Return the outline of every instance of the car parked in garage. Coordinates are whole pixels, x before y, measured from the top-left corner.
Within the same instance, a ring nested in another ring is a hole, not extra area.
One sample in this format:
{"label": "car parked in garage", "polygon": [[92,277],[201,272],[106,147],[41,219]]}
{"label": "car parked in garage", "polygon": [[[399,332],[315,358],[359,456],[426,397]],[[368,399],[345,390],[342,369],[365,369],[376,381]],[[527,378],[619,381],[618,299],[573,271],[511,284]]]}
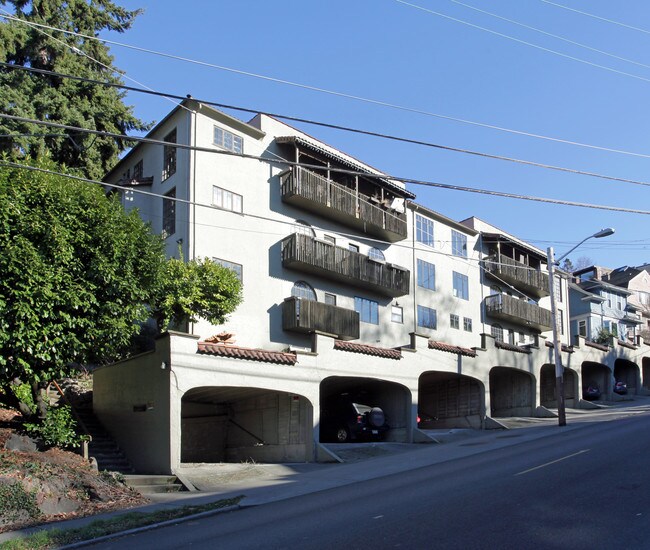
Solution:
{"label": "car parked in garage", "polygon": [[598,399],[601,395],[601,393],[599,387],[595,385],[589,385],[583,392],[583,398],[586,400],[594,400]]}
{"label": "car parked in garage", "polygon": [[627,394],[628,390],[627,391],[627,386],[624,382],[620,381],[617,381],[614,386],[614,387],[613,391],[619,395],[623,395]]}
{"label": "car parked in garage", "polygon": [[381,439],[389,428],[385,412],[379,407],[360,403],[347,396],[339,396],[332,399],[326,400],[321,411],[321,440],[341,443],[354,440],[369,439]]}

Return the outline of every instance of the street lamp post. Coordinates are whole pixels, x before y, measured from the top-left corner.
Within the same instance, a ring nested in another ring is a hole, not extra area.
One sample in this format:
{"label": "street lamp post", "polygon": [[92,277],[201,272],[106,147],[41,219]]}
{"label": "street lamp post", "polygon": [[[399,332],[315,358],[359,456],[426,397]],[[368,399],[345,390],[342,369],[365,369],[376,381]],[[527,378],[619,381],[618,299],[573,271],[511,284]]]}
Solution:
{"label": "street lamp post", "polygon": [[547,256],[549,280],[549,290],[551,303],[552,325],[554,359],[556,378],[556,391],[558,411],[558,426],[566,426],[566,418],[565,397],[563,375],[564,368],[561,361],[561,345],[558,333],[557,310],[555,291],[555,266],[572,252],[589,239],[594,238],[600,238],[612,235],[615,229],[610,228],[606,228],[592,235],[588,236],[556,260],[554,257],[554,252],[553,247],[547,247]]}

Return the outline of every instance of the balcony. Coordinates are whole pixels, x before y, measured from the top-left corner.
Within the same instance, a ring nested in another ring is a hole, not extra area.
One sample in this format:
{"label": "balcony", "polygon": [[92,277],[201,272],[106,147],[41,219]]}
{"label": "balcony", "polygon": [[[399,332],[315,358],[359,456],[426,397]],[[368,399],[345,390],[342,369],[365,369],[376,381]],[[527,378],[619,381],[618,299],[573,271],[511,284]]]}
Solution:
{"label": "balcony", "polygon": [[307,334],[312,333],[321,333],[331,335],[342,340],[353,340],[359,338],[359,314],[355,311],[323,303],[296,297],[285,298],[282,306],[283,330]]}
{"label": "balcony", "polygon": [[311,211],[372,236],[391,242],[395,242],[405,239],[407,235],[407,227],[406,214],[388,208],[377,201],[316,173],[297,166],[295,166],[280,175],[282,200],[286,203]]}
{"label": "balcony", "polygon": [[549,281],[548,274],[516,261],[501,254],[487,257],[484,261],[484,268],[488,274],[492,274],[497,278],[510,284],[524,293],[539,298],[544,297],[549,295]]}
{"label": "balcony", "polygon": [[282,263],[284,267],[310,273],[357,287],[370,290],[382,295],[392,297],[402,296],[409,293],[410,271],[404,268],[383,262],[375,261],[367,256],[327,242],[317,240],[310,236],[297,233],[283,240],[282,255]]}
{"label": "balcony", "polygon": [[526,301],[502,294],[485,297],[485,311],[487,316],[534,329],[541,332],[551,330],[552,326],[552,316],[551,311],[529,303]]}

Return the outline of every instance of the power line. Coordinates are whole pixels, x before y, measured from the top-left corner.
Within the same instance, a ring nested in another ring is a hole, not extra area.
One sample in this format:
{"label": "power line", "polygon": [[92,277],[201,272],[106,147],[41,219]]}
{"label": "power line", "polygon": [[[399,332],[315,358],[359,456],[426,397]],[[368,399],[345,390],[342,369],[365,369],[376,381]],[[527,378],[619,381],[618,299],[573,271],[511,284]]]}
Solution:
{"label": "power line", "polygon": [[434,15],[481,30],[488,33],[546,52],[568,59],[614,73],[626,76],[650,83],[650,78],[647,78],[615,69],[573,56],[566,54],[516,38],[506,34],[502,33],[456,18],[447,15],[403,0],[393,0],[396,2],[425,12]]}
{"label": "power line", "polygon": [[650,65],[645,64],[634,60],[616,55],[606,51],[595,48],[579,42],[574,41],[565,37],[548,32],[543,30],[499,15],[462,2],[458,0],[448,0],[451,2],[484,14],[510,23],[545,35],[565,42],[612,58],[650,69]]}
{"label": "power line", "polygon": [[570,11],[571,11],[596,19],[633,30],[647,34],[650,34],[650,30],[645,29],[634,26],[617,21],[606,18],[590,13],[576,9],[560,4],[547,0],[539,0],[545,3]]}
{"label": "power line", "polygon": [[[397,176],[383,173],[376,174],[359,171],[336,168],[330,168],[330,171],[350,175],[399,181],[410,184],[486,195],[499,197],[560,205],[645,215],[649,215],[650,211],[605,205],[599,205],[595,204],[517,194],[450,184],[432,181]],[[10,115],[0,114],[0,118],[15,120],[70,130],[74,130],[146,143],[169,146],[169,142],[148,138],[130,137],[103,131],[80,128],[51,122],[41,121]],[[319,170],[321,166],[284,160],[276,160],[260,156],[188,145],[178,143],[174,143],[174,147],[183,149],[237,157],[269,163],[284,164],[291,166],[297,166]]]}
{"label": "power line", "polygon": [[[536,167],[578,175],[582,175],[607,180],[646,186],[650,186],[650,182],[647,182],[597,173],[520,159],[460,148],[419,140],[345,126],[259,110],[201,99],[191,98],[200,103],[221,108],[254,114],[261,114],[275,118],[297,122],[385,139],[449,151]],[[0,62],[1,67],[70,79],[88,83],[92,83],[151,95],[168,97],[179,100],[184,100],[188,97],[147,89],[138,88],[121,84],[113,83],[51,71],[16,65]],[[650,155],[638,154],[638,155],[650,159]]]}
{"label": "power line", "polygon": [[[237,74],[321,93],[349,99],[379,106],[450,121],[532,138],[597,150],[634,156],[643,157],[648,155],[618,149],[595,145],[533,133],[441,114],[374,99],[354,95],[277,78],[183,57],[106,39],[83,34],[45,25],[29,22],[33,26],[37,26],[54,30],[80,37],[159,56]],[[0,17],[24,23],[22,19],[8,15],[0,14]]]}

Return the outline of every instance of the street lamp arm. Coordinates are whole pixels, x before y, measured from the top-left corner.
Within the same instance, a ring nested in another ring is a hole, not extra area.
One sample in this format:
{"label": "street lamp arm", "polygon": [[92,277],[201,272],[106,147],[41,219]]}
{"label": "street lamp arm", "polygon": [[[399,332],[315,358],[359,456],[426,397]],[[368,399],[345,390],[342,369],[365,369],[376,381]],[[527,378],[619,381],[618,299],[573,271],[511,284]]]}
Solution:
{"label": "street lamp arm", "polygon": [[560,261],[567,257],[571,253],[588,240],[592,238],[600,238],[608,236],[614,234],[615,230],[612,228],[607,228],[601,230],[594,234],[587,237],[581,241],[567,252],[555,260],[555,265],[558,265]]}

